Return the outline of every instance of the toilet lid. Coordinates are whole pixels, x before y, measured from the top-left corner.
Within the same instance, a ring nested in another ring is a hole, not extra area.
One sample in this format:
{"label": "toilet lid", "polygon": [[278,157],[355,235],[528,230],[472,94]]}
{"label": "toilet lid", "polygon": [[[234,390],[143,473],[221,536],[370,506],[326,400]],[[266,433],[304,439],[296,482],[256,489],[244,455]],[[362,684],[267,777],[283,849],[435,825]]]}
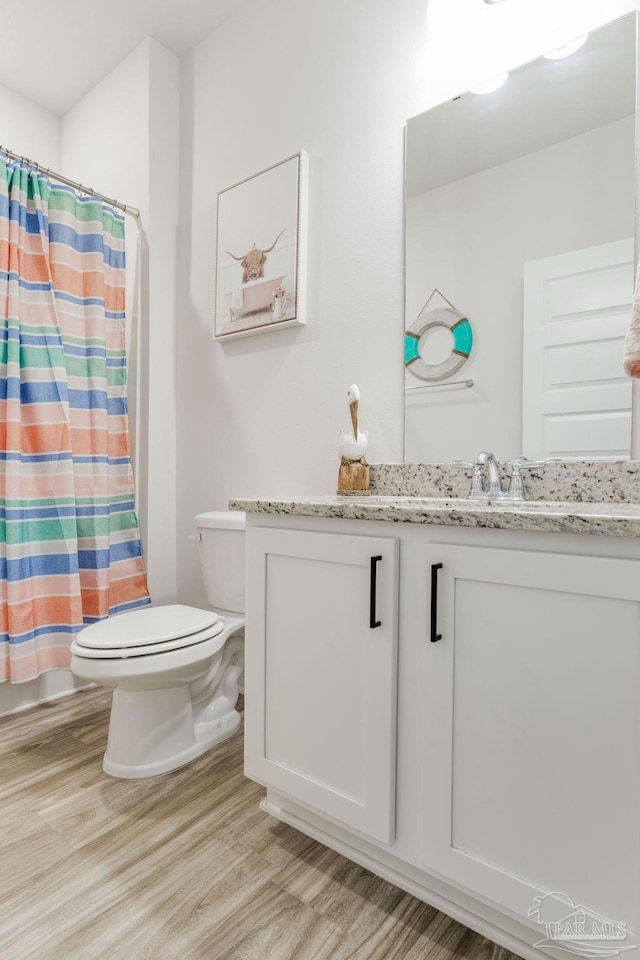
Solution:
{"label": "toilet lid", "polygon": [[172,649],[202,640],[204,634],[211,635],[219,631],[210,629],[217,624],[221,630],[223,625],[215,612],[182,605],[147,606],[99,621],[84,628],[75,638],[75,642],[80,646],[96,650],[119,650],[160,645],[158,652],[162,649]]}
{"label": "toilet lid", "polygon": [[[143,658],[181,649],[195,647],[204,642],[209,642],[220,636],[225,637],[225,622],[221,617],[212,627],[188,636],[172,640],[144,645],[124,647],[94,648],[79,644],[77,638],[71,644],[71,651],[74,656],[86,659],[116,659]],[[209,647],[208,653],[213,657],[224,644],[224,639],[222,642],[216,641],[213,648]]]}

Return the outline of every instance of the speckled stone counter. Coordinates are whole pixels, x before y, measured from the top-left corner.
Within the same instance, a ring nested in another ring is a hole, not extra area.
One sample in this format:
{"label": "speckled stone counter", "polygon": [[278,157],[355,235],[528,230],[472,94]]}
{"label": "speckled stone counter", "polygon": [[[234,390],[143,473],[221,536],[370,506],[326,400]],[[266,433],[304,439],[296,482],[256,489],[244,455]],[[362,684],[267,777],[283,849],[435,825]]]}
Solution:
{"label": "speckled stone counter", "polygon": [[367,497],[346,497],[328,496],[274,500],[230,500],[230,509],[244,510],[249,513],[416,523],[438,525],[561,533],[574,533],[611,536],[640,537],[640,504],[533,501],[518,503],[501,501],[491,503],[450,498],[400,497],[371,496]]}
{"label": "speckled stone counter", "polygon": [[[472,501],[467,498],[471,483],[472,471],[450,463],[432,464],[371,464],[371,495],[366,497],[346,497],[330,496],[231,500],[230,508],[255,513],[415,523],[469,527],[603,535],[608,536],[640,537],[640,461],[550,461],[523,474],[527,501]],[[509,489],[509,466],[502,466],[503,489]]]}

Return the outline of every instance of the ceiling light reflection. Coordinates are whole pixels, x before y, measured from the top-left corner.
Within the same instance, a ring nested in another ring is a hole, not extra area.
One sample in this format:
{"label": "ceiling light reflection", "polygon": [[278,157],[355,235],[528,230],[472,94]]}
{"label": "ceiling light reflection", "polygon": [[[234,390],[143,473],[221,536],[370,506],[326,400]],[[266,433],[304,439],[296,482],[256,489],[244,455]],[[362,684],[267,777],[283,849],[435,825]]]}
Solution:
{"label": "ceiling light reflection", "polygon": [[494,92],[502,87],[509,77],[509,73],[506,72],[471,88],[471,92],[478,95],[488,94]]}
{"label": "ceiling light reflection", "polygon": [[571,55],[581,48],[585,43],[588,38],[588,34],[586,34],[554,50],[548,52],[544,54],[545,59],[553,60],[562,59]]}

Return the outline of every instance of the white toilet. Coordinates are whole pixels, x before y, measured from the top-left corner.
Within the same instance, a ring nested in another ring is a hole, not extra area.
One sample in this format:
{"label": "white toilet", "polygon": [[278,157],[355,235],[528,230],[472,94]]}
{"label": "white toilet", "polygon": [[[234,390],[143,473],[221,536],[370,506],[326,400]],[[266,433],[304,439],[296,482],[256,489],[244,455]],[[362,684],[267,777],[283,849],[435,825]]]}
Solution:
{"label": "white toilet", "polygon": [[182,605],[146,606],[91,624],[79,633],[71,645],[73,673],[81,678],[114,689],[107,746],[103,762],[103,771],[115,777],[134,779],[157,776],[183,766],[239,730],[241,719],[235,708],[244,665],[242,637],[235,636],[244,625],[244,543],[245,513],[225,511],[199,514],[194,520],[208,602],[214,610],[203,610]]}

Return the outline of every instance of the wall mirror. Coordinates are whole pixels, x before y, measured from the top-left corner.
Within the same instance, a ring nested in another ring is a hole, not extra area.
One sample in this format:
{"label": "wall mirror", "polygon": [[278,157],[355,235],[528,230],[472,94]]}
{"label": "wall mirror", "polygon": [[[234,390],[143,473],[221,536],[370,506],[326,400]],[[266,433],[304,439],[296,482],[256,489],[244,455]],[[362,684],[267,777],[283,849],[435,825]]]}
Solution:
{"label": "wall mirror", "polygon": [[631,383],[622,372],[623,341],[630,315],[634,275],[635,187],[636,14],[629,14],[590,33],[570,55],[541,58],[517,69],[492,93],[467,93],[407,121],[406,134],[405,462],[470,459],[481,449],[492,449],[501,460],[518,457],[592,459],[629,458],[631,442]]}

